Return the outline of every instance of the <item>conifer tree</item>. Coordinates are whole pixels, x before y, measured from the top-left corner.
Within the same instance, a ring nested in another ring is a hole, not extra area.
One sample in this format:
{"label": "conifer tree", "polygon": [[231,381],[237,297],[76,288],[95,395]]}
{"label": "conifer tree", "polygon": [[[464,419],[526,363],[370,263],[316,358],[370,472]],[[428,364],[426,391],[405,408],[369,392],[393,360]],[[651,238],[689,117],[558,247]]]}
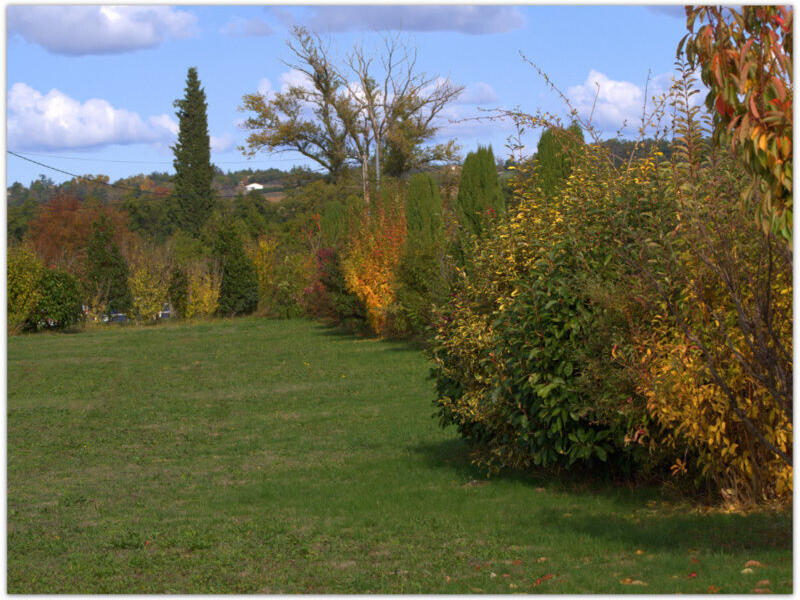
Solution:
{"label": "conifer tree", "polygon": [[492,149],[479,146],[478,151],[469,153],[463,164],[457,200],[457,213],[462,232],[479,236],[485,231],[488,221],[504,212],[505,204],[497,176],[496,165]]}
{"label": "conifer tree", "polygon": [[114,231],[114,225],[104,214],[92,224],[92,232],[87,243],[87,277],[90,295],[100,299],[104,304],[104,310],[111,312],[125,312],[132,306],[132,296],[128,284],[129,269],[119,247],[113,239]]}
{"label": "conifer tree", "polygon": [[546,197],[551,197],[571,173],[572,158],[570,154],[577,147],[582,144],[584,140],[581,128],[577,123],[573,123],[567,130],[551,127],[544,131],[537,146],[536,165],[536,182]]}
{"label": "conifer tree", "polygon": [[428,251],[436,247],[442,242],[443,234],[442,204],[437,185],[434,180],[427,174],[419,173],[411,177],[406,202],[406,212],[407,235],[406,245],[407,249],[416,249]]}
{"label": "conifer tree", "polygon": [[175,101],[176,113],[179,119],[179,130],[177,143],[172,147],[175,158],[173,163],[176,173],[174,180],[174,189],[171,199],[171,215],[177,227],[196,237],[214,209],[214,198],[211,185],[213,177],[213,168],[210,162],[210,141],[207,122],[207,104],[204,90],[201,88],[196,69],[192,67],[188,71],[184,98]]}
{"label": "conifer tree", "polygon": [[218,314],[222,316],[231,316],[251,313],[257,308],[259,292],[258,276],[253,262],[246,254],[241,236],[233,223],[223,223],[218,232],[215,242],[214,255],[222,261],[222,275],[219,295]]}

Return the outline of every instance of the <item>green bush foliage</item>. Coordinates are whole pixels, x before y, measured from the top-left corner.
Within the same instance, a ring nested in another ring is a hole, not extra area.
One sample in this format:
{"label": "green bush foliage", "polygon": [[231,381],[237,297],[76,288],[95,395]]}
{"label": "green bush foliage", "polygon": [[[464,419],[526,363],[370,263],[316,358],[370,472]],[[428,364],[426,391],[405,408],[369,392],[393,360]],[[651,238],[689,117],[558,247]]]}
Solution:
{"label": "green bush foliage", "polygon": [[36,331],[46,329],[66,329],[76,325],[81,321],[83,314],[81,302],[82,296],[79,281],[68,272],[54,269],[45,269],[39,281],[39,300],[28,321],[27,328]]}
{"label": "green bush foliage", "polygon": [[443,274],[444,227],[442,213],[442,203],[436,182],[428,174],[416,174],[410,179],[405,208],[407,235],[398,270],[398,286],[395,315],[395,327],[401,335],[422,335],[431,323],[433,307],[446,299],[447,283]]}
{"label": "green bush foliage", "polygon": [[222,271],[219,295],[218,314],[225,316],[232,316],[252,313],[257,307],[259,296],[259,284],[255,266],[250,258],[246,253],[241,235],[233,223],[226,223],[220,229],[217,235],[214,252],[221,262]]}
{"label": "green bush foliage", "polygon": [[490,470],[528,466],[567,467],[578,462],[588,465],[606,464],[609,471],[629,473],[645,466],[649,460],[646,446],[630,442],[649,421],[643,397],[636,392],[635,377],[613,358],[631,350],[628,322],[639,322],[642,308],[631,299],[630,270],[618,257],[617,248],[637,229],[636,215],[646,207],[631,202],[630,177],[616,178],[606,151],[599,146],[576,147],[573,171],[563,193],[548,198],[537,185],[532,163],[518,166],[514,188],[519,210],[506,222],[499,222],[491,236],[473,240],[467,249],[471,268],[459,270],[451,301],[438,315],[438,329],[432,354],[439,398],[437,405],[442,425],[453,424],[474,447],[476,461]]}
{"label": "green bush foliage", "polygon": [[583,132],[578,123],[574,123],[566,130],[554,127],[549,127],[543,132],[537,145],[536,164],[536,183],[545,197],[552,197],[568,178],[571,172],[574,151],[584,142]]}
{"label": "green bush foliage", "polygon": [[188,301],[189,278],[185,268],[180,265],[176,265],[172,271],[168,287],[168,295],[169,301],[178,318],[185,318]]}
{"label": "green bush foliage", "polygon": [[457,214],[460,227],[464,235],[475,235],[480,236],[494,218],[504,213],[505,207],[503,195],[498,180],[495,159],[491,147],[479,147],[477,151],[469,153],[465,159],[463,164],[457,199]]}
{"label": "green bush foliage", "polygon": [[131,308],[133,299],[128,284],[129,268],[118,246],[114,240],[114,225],[104,214],[92,224],[92,232],[87,243],[87,279],[89,296],[98,300],[100,304],[97,308],[107,312],[126,312]]}
{"label": "green bush foliage", "polygon": [[18,333],[29,319],[39,303],[40,295],[39,285],[43,270],[43,263],[32,250],[26,246],[19,245],[9,248],[7,259],[7,299],[8,303],[7,318],[7,328],[9,333]]}

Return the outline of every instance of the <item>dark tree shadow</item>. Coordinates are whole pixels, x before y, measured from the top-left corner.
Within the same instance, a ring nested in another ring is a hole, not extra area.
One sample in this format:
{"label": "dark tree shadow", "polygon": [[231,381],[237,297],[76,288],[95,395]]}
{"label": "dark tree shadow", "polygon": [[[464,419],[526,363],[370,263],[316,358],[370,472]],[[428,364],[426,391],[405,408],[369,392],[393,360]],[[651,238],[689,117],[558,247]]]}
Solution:
{"label": "dark tree shadow", "polygon": [[[701,550],[729,552],[739,550],[767,550],[785,551],[792,549],[792,516],[790,511],[778,512],[765,511],[746,514],[726,514],[718,511],[704,514],[696,510],[696,505],[684,498],[665,499],[663,489],[656,486],[635,486],[630,483],[616,482],[584,470],[563,471],[529,470],[502,472],[491,477],[489,481],[511,481],[558,494],[590,495],[611,501],[615,510],[588,514],[580,510],[570,515],[567,509],[554,506],[539,510],[537,520],[543,529],[558,531],[573,530],[578,534],[602,539],[651,552],[667,549]],[[468,445],[461,438],[409,447],[430,468],[448,470],[465,482],[487,479],[486,472],[472,464]],[[650,505],[658,501],[658,508]]]}

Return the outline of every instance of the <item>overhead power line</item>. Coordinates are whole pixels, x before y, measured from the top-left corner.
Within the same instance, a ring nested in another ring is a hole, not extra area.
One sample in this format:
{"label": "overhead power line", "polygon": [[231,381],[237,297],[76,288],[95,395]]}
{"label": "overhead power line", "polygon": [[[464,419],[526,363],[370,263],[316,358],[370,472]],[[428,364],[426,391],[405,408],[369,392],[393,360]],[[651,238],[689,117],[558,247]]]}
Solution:
{"label": "overhead power line", "polygon": [[[127,164],[157,164],[172,165],[174,161],[159,161],[108,159],[68,156],[47,153],[25,152],[25,154],[32,156],[40,156],[59,159],[92,162],[120,163]],[[212,164],[252,164],[252,160],[241,160],[239,161],[212,161]],[[275,162],[296,162],[295,158],[271,158],[270,161]]]}
{"label": "overhead power line", "polygon": [[[68,175],[76,179],[84,180],[90,183],[100,184],[109,187],[126,190],[158,196],[165,196],[160,192],[156,192],[139,188],[116,183],[111,183],[95,179],[90,176],[84,175],[79,175],[32,159],[7,149],[7,153],[17,157],[21,159],[57,172]],[[238,194],[231,195],[229,194],[217,194],[222,198],[233,198],[238,196]]]}

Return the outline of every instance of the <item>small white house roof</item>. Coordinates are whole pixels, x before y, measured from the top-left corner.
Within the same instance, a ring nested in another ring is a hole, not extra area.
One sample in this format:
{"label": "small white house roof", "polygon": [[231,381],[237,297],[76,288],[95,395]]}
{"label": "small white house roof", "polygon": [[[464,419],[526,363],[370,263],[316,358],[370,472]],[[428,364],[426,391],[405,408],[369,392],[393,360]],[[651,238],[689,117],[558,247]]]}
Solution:
{"label": "small white house roof", "polygon": [[264,189],[264,185],[257,183],[251,183],[247,185],[246,184],[245,189],[248,191],[260,190]]}

